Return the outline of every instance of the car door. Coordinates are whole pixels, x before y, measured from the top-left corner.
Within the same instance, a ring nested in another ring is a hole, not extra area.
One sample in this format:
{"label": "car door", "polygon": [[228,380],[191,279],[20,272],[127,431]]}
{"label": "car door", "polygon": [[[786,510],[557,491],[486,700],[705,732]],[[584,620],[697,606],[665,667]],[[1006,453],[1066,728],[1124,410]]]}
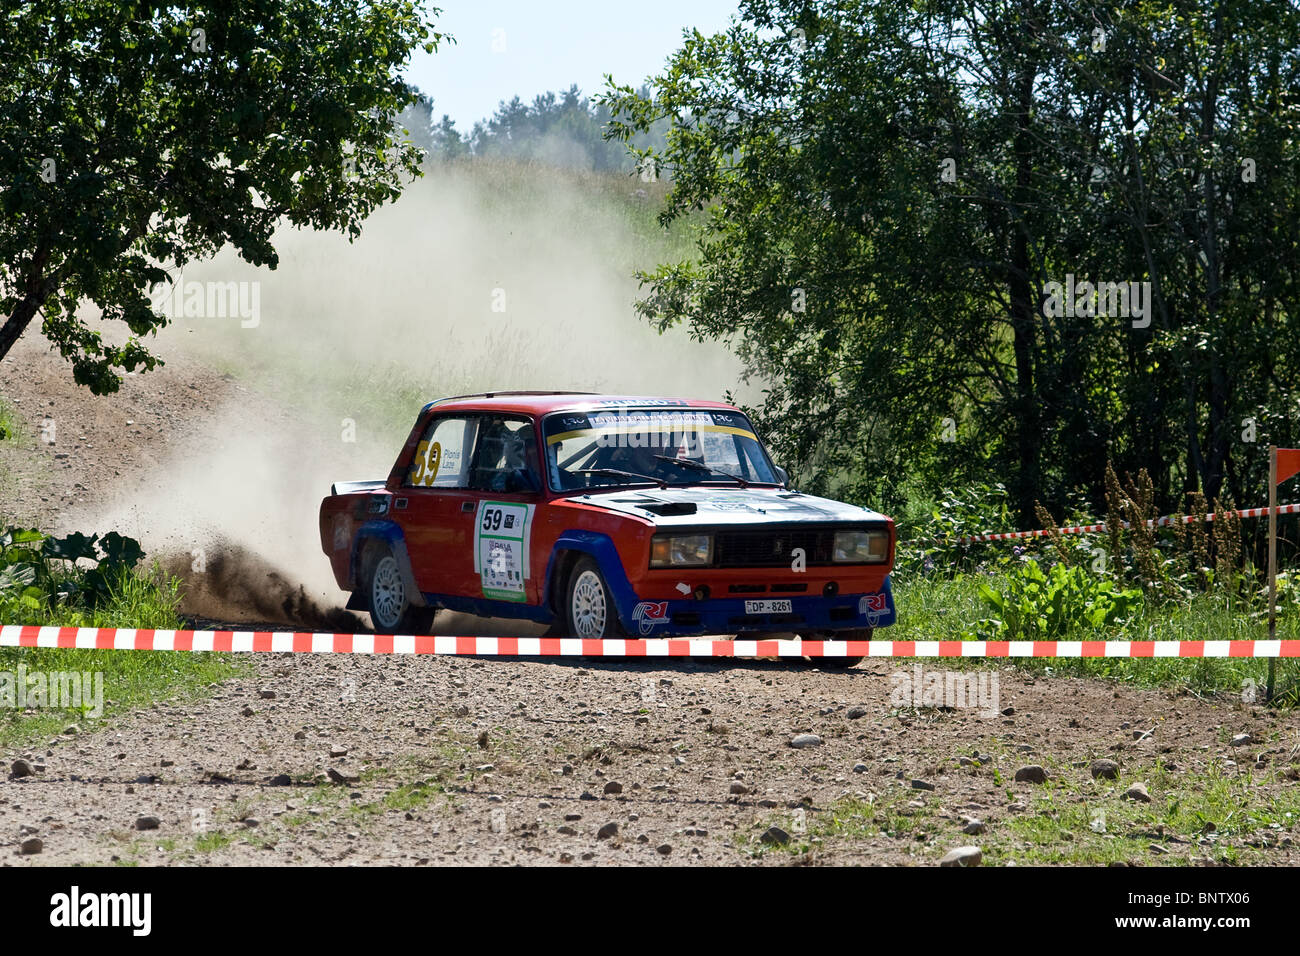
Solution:
{"label": "car door", "polygon": [[432,418],[426,428],[394,502],[392,517],[403,530],[416,583],[422,593],[457,596],[475,596],[466,590],[471,566],[469,551],[473,539],[466,536],[475,505],[473,498],[467,498],[472,453],[479,426],[479,415],[449,414]]}
{"label": "car door", "polygon": [[464,532],[470,543],[471,566],[466,587],[482,598],[538,605],[542,599],[544,567],[536,567],[532,549],[533,522],[543,495],[534,421],[525,415],[482,415],[470,467],[469,484],[461,506],[462,520],[468,519]]}

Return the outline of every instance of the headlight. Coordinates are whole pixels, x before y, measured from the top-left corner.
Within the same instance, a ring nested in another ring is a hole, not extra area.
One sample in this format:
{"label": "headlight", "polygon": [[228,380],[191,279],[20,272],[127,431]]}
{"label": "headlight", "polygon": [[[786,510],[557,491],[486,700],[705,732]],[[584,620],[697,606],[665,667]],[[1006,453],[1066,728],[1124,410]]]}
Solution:
{"label": "headlight", "polygon": [[882,563],[888,560],[889,546],[889,534],[884,531],[845,531],[835,533],[833,548],[833,560],[838,563]]}
{"label": "headlight", "polygon": [[652,538],[652,545],[650,566],[654,568],[692,566],[704,566],[711,563],[712,553],[712,537],[706,534],[694,535],[657,535]]}

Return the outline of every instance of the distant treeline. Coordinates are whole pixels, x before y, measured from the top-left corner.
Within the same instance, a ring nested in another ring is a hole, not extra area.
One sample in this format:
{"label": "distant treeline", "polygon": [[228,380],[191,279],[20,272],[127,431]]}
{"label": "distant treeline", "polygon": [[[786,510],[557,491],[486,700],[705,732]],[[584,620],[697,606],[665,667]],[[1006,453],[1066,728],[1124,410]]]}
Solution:
{"label": "distant treeline", "polygon": [[[592,171],[633,172],[638,161],[625,142],[605,140],[603,131],[612,118],[609,108],[583,95],[575,83],[563,92],[545,92],[528,104],[517,96],[501,104],[493,116],[475,123],[469,133],[462,133],[446,113],[435,122],[434,101],[424,94],[399,116],[415,145],[426,151],[429,161],[438,162],[472,157],[523,160]],[[665,121],[633,140],[633,147],[662,149],[667,125]]]}

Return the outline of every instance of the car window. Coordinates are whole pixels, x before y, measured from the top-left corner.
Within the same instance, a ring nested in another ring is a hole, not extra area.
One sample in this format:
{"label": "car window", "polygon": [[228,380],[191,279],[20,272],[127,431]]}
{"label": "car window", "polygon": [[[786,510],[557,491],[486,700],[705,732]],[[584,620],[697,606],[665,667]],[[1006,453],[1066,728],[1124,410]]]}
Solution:
{"label": "car window", "polygon": [[755,443],[746,442],[738,436],[732,436],[732,442],[733,448],[738,458],[737,469],[738,473],[747,478],[754,478],[761,475],[772,475],[767,463],[762,457],[759,446]]}
{"label": "car window", "polygon": [[469,479],[469,487],[476,490],[502,492],[535,492],[541,490],[540,475],[533,423],[530,419],[499,416],[484,416],[480,424]]}
{"label": "car window", "polygon": [[615,411],[561,412],[544,419],[547,467],[552,488],[561,491],[662,482],[672,485],[733,482],[736,475],[745,481],[776,483],[751,424],[741,413],[720,410],[623,408]]}
{"label": "car window", "polygon": [[416,450],[415,456],[407,472],[406,485],[416,487],[449,488],[469,488],[469,469],[470,457],[466,452],[472,448],[479,424],[477,417],[443,417],[431,422]]}
{"label": "car window", "polygon": [[[709,462],[711,466],[735,473],[742,471],[740,456],[737,447],[737,436],[725,433],[707,432],[699,432],[694,437],[696,441],[703,444],[703,460]],[[699,459],[700,455],[692,456]]]}

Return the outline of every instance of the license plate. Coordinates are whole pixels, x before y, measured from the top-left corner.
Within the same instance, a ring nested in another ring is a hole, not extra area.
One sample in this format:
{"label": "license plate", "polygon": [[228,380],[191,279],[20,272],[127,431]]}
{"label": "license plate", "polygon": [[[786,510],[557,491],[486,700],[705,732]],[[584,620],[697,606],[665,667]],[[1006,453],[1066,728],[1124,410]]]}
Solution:
{"label": "license plate", "polygon": [[777,614],[792,614],[792,602],[788,599],[775,599],[771,600],[745,600],[745,614],[750,615]]}

